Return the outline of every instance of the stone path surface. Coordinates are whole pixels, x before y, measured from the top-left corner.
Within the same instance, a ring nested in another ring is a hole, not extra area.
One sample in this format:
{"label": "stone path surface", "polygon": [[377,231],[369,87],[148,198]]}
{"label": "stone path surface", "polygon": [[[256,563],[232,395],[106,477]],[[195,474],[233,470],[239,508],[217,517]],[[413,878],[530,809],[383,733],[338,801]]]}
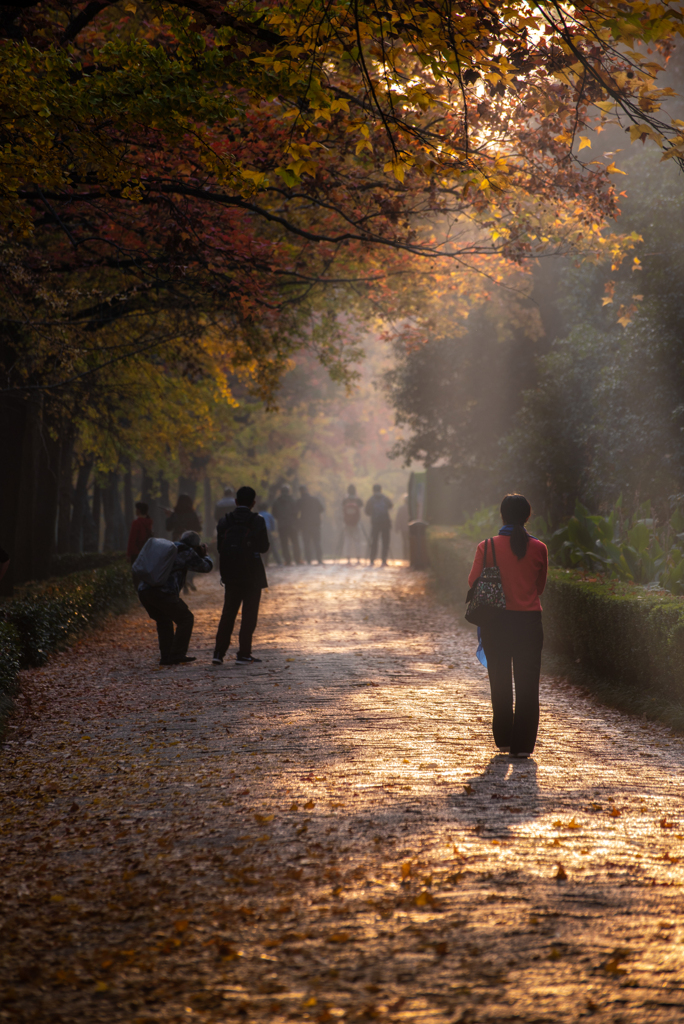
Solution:
{"label": "stone path surface", "polygon": [[115,620],[24,678],[20,708],[0,754],[2,784],[0,830],[0,1020],[26,1024],[119,1024],[317,1021],[456,1022],[678,1022],[684,1019],[684,741],[661,728],[600,707],[576,690],[545,679],[540,742],[532,762],[494,756],[485,673],[474,659],[473,636],[425,592],[425,578],[400,567],[373,570],[333,565],[271,570],[258,636],[259,666],[209,665],[221,593],[216,576],[197,578],[195,665],[162,670],[156,663],[154,627],[141,610]]}

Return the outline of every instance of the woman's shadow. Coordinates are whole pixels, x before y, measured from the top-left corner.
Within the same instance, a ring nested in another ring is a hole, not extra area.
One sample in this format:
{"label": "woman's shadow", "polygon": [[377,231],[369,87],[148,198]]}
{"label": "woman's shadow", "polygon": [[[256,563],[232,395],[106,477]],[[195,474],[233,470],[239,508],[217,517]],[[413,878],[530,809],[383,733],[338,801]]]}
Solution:
{"label": "woman's shadow", "polygon": [[452,794],[448,802],[459,818],[478,833],[498,837],[509,835],[517,824],[535,819],[543,812],[537,778],[537,765],[533,758],[520,759],[497,753],[490,761],[481,773],[472,777],[464,783],[462,791]]}

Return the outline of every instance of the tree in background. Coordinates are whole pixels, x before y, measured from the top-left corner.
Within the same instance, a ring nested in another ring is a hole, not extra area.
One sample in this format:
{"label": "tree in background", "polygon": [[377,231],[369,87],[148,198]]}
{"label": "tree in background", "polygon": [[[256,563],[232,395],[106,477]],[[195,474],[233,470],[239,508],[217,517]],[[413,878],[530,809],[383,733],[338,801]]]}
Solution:
{"label": "tree in background", "polygon": [[[615,208],[614,162],[582,159],[586,143],[578,135],[594,117],[619,116],[678,160],[682,146],[680,126],[660,117],[655,46],[665,53],[681,25],[678,9],[606,4],[569,6],[561,19],[555,6],[420,3],[263,5],[193,2],[72,4],[8,0],[0,20],[0,121],[4,158],[0,172],[0,215],[3,219],[0,434],[1,472],[10,496],[0,526],[16,542],[22,574],[45,574],[60,494],[66,509],[74,455],[104,467],[115,450],[124,469],[134,454],[128,422],[155,424],[137,381],[156,380],[153,400],[172,393],[159,446],[169,452],[186,418],[178,395],[220,385],[218,375],[237,377],[268,403],[292,354],[307,346],[338,379],[349,378],[357,319],[410,308],[391,297],[390,284],[425,271],[454,274],[492,259],[523,260],[550,246],[622,256],[625,241],[601,236],[600,227]],[[182,455],[192,466],[207,458],[191,430]]]}
{"label": "tree in background", "polygon": [[681,230],[684,206],[679,175],[664,172],[646,152],[630,156],[624,165],[629,172],[623,220],[644,238],[634,262],[615,271],[568,267],[558,281],[559,333],[548,354],[539,359],[537,383],[524,394],[517,425],[504,442],[504,463],[512,469],[510,475],[532,494],[537,508],[555,522],[573,512],[576,498],[594,509],[609,509],[622,494],[629,512],[648,499],[665,519],[672,499],[680,501],[684,474],[684,301],[680,284],[684,276],[684,241]]}

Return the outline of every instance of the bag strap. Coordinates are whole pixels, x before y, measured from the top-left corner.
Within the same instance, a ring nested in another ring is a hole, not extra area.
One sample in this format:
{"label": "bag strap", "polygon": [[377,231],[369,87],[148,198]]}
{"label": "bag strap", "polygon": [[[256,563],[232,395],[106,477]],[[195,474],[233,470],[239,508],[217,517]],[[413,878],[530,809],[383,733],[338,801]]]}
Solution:
{"label": "bag strap", "polygon": [[489,540],[485,539],[484,546],[484,550],[483,569],[486,568],[487,564],[487,549],[488,541]]}
{"label": "bag strap", "polygon": [[495,547],[494,543],[493,538],[490,538],[491,547],[492,551],[493,563],[493,567],[497,568],[497,564],[495,551]]}

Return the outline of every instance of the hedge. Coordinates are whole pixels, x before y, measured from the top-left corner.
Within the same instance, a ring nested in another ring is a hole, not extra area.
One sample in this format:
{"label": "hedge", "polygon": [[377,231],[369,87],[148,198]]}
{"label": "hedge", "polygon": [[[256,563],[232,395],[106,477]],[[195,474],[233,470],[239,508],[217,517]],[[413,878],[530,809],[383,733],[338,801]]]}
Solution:
{"label": "hedge", "polygon": [[67,553],[53,556],[49,565],[49,573],[51,577],[63,577],[78,572],[109,567],[113,565],[120,565],[124,556],[124,552],[88,552],[86,553]]}
{"label": "hedge", "polygon": [[19,589],[17,596],[0,605],[0,727],[13,707],[12,699],[18,688],[17,675],[20,668],[44,665],[51,652],[63,647],[76,637],[102,620],[107,614],[125,611],[136,598],[128,563],[121,556],[106,568],[74,573],[69,576],[28,584]]}
{"label": "hedge", "polygon": [[[590,687],[601,697],[628,710],[660,718],[677,727],[684,727],[684,599],[665,591],[653,590],[578,570],[567,570],[551,567],[542,602],[544,607],[545,668],[565,675]],[[457,528],[431,528],[428,533],[428,546],[432,570],[439,590],[464,611],[468,577],[476,544],[459,534]]]}

